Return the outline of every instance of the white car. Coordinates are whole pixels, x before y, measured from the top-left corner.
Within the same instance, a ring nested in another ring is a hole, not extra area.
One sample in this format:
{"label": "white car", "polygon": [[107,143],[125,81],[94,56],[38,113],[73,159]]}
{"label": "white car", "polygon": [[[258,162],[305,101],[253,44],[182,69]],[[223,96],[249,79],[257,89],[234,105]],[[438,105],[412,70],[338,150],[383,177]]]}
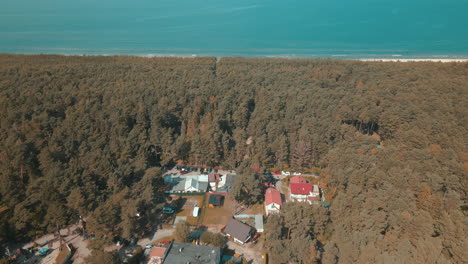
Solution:
{"label": "white car", "polygon": [[303,173],[298,172],[294,172],[293,175],[301,175]]}
{"label": "white car", "polygon": [[286,176],[290,176],[291,174],[292,173],[285,171],[287,172],[283,171],[282,170],[282,175]]}

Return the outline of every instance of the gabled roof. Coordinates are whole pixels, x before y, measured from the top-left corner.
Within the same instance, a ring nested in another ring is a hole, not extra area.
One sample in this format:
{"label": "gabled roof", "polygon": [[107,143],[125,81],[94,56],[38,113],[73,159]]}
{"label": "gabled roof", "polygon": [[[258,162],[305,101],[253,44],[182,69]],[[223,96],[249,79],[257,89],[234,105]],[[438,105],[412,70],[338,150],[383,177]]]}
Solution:
{"label": "gabled roof", "polygon": [[230,219],[224,230],[224,234],[225,233],[239,240],[239,241],[246,242],[248,239],[252,231],[252,227],[248,226],[248,225],[234,219]]}
{"label": "gabled roof", "polygon": [[207,182],[203,182],[198,180],[194,178],[192,178],[185,181],[185,190],[195,189],[195,190],[204,192],[206,191],[208,187],[208,183]]}
{"label": "gabled roof", "polygon": [[186,181],[186,189],[188,189],[190,187],[194,188],[198,188],[198,180],[194,179],[189,179],[191,180]]}
{"label": "gabled roof", "polygon": [[208,188],[208,182],[199,182],[198,189],[203,192],[206,192]]}
{"label": "gabled roof", "polygon": [[290,183],[307,183],[306,179],[303,177],[299,175],[295,175],[297,176],[293,176],[290,180]]}
{"label": "gabled roof", "polygon": [[292,183],[291,182],[290,187],[291,194],[298,194],[305,195],[309,194],[312,190],[312,186],[311,184],[303,183]]}
{"label": "gabled roof", "polygon": [[185,189],[186,184],[186,180],[183,178],[182,178],[178,177],[180,178],[175,178],[173,179],[175,184],[172,188],[172,191],[184,191]]}
{"label": "gabled roof", "polygon": [[166,248],[164,247],[153,247],[150,252],[149,254],[149,258],[154,257],[163,258],[166,251]]}
{"label": "gabled roof", "polygon": [[265,204],[268,205],[272,203],[278,204],[278,205],[282,206],[282,204],[281,193],[277,190],[274,188],[269,188],[266,190],[265,197]]}

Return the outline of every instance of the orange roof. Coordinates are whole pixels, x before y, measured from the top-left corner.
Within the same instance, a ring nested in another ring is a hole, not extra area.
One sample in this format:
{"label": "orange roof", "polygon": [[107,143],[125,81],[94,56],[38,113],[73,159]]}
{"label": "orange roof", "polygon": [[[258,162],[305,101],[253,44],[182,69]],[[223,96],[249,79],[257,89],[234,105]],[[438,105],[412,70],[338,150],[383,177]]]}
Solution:
{"label": "orange roof", "polygon": [[166,249],[165,247],[153,247],[150,252],[149,254],[149,258],[154,257],[156,257],[163,258],[165,253]]}
{"label": "orange roof", "polygon": [[381,141],[381,139],[380,135],[376,134],[378,133],[373,133],[371,137],[379,141]]}
{"label": "orange roof", "polygon": [[273,188],[269,188],[266,190],[265,197],[265,203],[268,205],[272,203],[278,204],[278,205],[282,206],[282,202],[281,195],[279,191]]}
{"label": "orange roof", "polygon": [[307,183],[306,179],[304,177],[300,176],[294,176],[290,179],[290,183]]}
{"label": "orange roof", "polygon": [[312,184],[296,183],[292,183],[291,182],[290,187],[291,194],[298,194],[305,195],[309,194],[312,190]]}

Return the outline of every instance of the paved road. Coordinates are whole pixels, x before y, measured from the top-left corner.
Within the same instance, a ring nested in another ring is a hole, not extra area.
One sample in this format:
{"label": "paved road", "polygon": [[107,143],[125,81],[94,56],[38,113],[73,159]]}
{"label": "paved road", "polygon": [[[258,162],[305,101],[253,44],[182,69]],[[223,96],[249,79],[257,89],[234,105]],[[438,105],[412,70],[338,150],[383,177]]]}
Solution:
{"label": "paved road", "polygon": [[138,245],[144,246],[148,244],[152,243],[162,238],[173,235],[174,231],[174,229],[158,229],[155,233],[151,239],[146,238],[138,241]]}

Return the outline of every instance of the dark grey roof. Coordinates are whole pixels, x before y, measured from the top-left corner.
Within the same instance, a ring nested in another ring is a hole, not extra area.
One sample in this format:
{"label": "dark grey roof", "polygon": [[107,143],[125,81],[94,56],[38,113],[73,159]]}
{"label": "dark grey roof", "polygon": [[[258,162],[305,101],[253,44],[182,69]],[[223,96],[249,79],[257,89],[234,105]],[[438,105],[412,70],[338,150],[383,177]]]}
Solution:
{"label": "dark grey roof", "polygon": [[235,180],[237,177],[237,175],[229,174],[226,175],[227,179],[226,177],[226,181],[225,185],[231,187],[234,185]]}
{"label": "dark grey roof", "polygon": [[212,204],[216,206],[220,206],[222,203],[223,196],[221,195],[215,195],[213,194],[209,196],[209,204]]}
{"label": "dark grey roof", "polygon": [[227,174],[226,177],[226,181],[224,186],[218,189],[219,192],[229,192],[232,188],[235,182],[237,175],[229,174]]}
{"label": "dark grey roof", "polygon": [[206,192],[208,188],[208,182],[198,182],[198,190],[203,191],[201,192]]}
{"label": "dark grey roof", "polygon": [[248,225],[234,219],[230,219],[223,232],[243,242],[247,241],[252,231],[252,227]]}
{"label": "dark grey roof", "polygon": [[219,264],[221,260],[221,249],[216,247],[191,244],[185,243],[173,242],[173,243],[168,252],[164,261],[165,264],[185,264],[189,263],[194,264]]}
{"label": "dark grey roof", "polygon": [[180,191],[184,191],[185,189],[185,184],[186,180],[183,178],[177,177],[179,178],[174,178],[173,181],[174,186],[172,187],[172,191],[176,192]]}

